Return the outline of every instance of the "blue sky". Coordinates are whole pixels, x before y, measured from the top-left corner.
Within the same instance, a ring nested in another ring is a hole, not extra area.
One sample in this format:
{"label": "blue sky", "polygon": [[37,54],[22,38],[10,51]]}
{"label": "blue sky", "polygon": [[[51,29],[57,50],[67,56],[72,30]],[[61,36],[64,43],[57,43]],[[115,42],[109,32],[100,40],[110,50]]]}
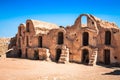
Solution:
{"label": "blue sky", "polygon": [[92,14],[104,20],[110,21],[111,22],[115,22],[120,28],[120,0],[0,0],[0,37],[11,37],[16,35],[18,27],[20,23],[25,23],[26,19],[35,19],[48,22],[54,23],[58,25],[64,25],[62,26],[72,25],[77,17],[81,14],[84,13]]}

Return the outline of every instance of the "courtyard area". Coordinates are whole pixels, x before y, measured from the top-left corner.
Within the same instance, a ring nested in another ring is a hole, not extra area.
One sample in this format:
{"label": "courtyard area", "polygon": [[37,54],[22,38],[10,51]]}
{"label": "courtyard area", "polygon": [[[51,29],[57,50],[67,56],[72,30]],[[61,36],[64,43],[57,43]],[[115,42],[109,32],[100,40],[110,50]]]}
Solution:
{"label": "courtyard area", "polygon": [[111,67],[107,68],[104,66],[97,65],[93,67],[94,66],[89,66],[81,64],[71,63],[63,64],[59,63],[59,64],[54,62],[50,62],[37,60],[19,59],[15,58],[5,58],[7,59],[0,60],[0,80],[120,80],[120,68],[116,67]]}

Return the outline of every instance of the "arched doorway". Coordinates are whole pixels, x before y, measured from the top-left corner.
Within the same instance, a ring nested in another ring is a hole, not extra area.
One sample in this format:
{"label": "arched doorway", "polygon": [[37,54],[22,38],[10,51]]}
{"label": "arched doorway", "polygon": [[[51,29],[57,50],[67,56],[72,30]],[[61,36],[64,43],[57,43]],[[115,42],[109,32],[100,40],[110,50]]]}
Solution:
{"label": "arched doorway", "polygon": [[89,51],[87,49],[83,49],[82,52],[82,63],[84,64],[88,64],[89,62]]}
{"label": "arched doorway", "polygon": [[109,49],[105,49],[104,52],[104,63],[107,65],[111,64],[110,63],[110,50]]}
{"label": "arched doorway", "polygon": [[55,61],[58,62],[60,58],[62,52],[61,49],[57,49],[56,52],[56,56]]}
{"label": "arched doorway", "polygon": [[63,32],[59,32],[58,35],[58,44],[63,44],[64,43],[64,39]]}
{"label": "arched doorway", "polygon": [[110,31],[106,31],[105,34],[105,45],[111,45],[111,32]]}
{"label": "arched doorway", "polygon": [[39,47],[42,48],[42,36],[39,36],[38,41]]}
{"label": "arched doorway", "polygon": [[89,45],[89,36],[88,32],[84,32],[83,35],[83,39],[82,37],[83,41],[82,39],[83,43],[83,46],[85,46]]}

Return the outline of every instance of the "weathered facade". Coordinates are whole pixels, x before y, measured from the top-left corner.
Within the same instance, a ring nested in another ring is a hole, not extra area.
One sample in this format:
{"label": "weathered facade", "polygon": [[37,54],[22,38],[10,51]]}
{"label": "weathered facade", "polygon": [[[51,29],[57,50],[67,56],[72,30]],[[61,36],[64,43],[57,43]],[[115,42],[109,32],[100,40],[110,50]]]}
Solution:
{"label": "weathered facade", "polygon": [[[51,59],[53,61],[66,63],[64,62],[74,62],[88,64],[92,65],[97,63],[95,62],[100,62],[105,64],[120,63],[120,29],[113,23],[107,22],[95,17],[95,16],[88,14],[81,14],[76,20],[74,24],[71,26],[64,27],[58,26],[54,24],[44,22],[33,20],[28,20],[27,19],[26,24],[20,24],[20,26],[18,28],[18,32],[16,38],[16,48],[19,55],[19,57],[33,59],[39,59],[43,60],[47,59],[47,60]],[[82,17],[86,17],[86,24],[83,24],[82,19]]]}

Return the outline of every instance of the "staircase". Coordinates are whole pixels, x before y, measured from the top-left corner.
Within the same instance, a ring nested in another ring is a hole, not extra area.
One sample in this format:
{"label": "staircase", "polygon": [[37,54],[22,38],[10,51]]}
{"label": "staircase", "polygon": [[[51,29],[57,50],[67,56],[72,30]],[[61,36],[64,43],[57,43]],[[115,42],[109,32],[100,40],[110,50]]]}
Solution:
{"label": "staircase", "polygon": [[92,66],[96,65],[97,59],[98,48],[94,49],[94,50],[91,56],[89,61],[89,65]]}
{"label": "staircase", "polygon": [[66,48],[66,45],[63,50],[62,48],[62,53],[59,60],[59,63],[68,63],[69,61],[69,50],[70,49]]}

